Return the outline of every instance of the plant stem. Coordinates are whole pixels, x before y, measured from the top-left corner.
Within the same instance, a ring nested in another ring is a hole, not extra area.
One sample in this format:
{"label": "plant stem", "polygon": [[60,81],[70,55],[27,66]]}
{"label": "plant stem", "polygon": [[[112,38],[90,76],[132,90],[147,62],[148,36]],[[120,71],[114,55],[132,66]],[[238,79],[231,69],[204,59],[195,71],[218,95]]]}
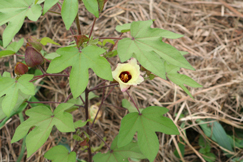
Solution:
{"label": "plant stem", "polygon": [[89,39],[91,37],[94,27],[95,23],[97,18],[95,17],[93,21],[93,22],[89,35]]}
{"label": "plant stem", "polygon": [[115,83],[113,84],[107,85],[105,86],[95,87],[89,90],[90,91],[91,91],[103,88],[114,86],[119,85],[119,83]]}
{"label": "plant stem", "polygon": [[90,128],[89,129],[89,130],[98,136],[104,143],[109,149],[110,150],[111,150],[110,147],[103,139],[100,135]]}
{"label": "plant stem", "polygon": [[47,74],[46,73],[43,68],[39,65],[37,67],[41,70],[43,74]]}
{"label": "plant stem", "polygon": [[99,37],[99,39],[116,39],[120,40],[124,38],[116,37]]}
{"label": "plant stem", "polygon": [[[99,106],[98,110],[92,123],[90,127],[91,129],[93,126],[95,121],[100,110],[105,98],[105,88],[103,88],[103,91],[101,103]],[[104,82],[104,84],[105,84],[105,83]]]}
{"label": "plant stem", "polygon": [[[115,43],[109,50],[110,51],[112,51],[117,44],[119,40],[118,38]],[[122,32],[119,37],[120,39],[123,34]]]}
{"label": "plant stem", "polygon": [[81,95],[79,96],[84,105],[85,105],[85,101],[83,99]]}
{"label": "plant stem", "polygon": [[106,82],[107,81],[104,81],[100,83],[88,91],[92,91],[91,90],[98,87]]}
{"label": "plant stem", "polygon": [[65,98],[64,103],[66,103],[71,96],[72,94],[71,92],[66,99]]}
{"label": "plant stem", "polygon": [[140,116],[141,114],[141,113],[139,109],[135,103],[133,99],[128,92],[127,90],[126,92],[131,100],[138,111],[139,113]]}
{"label": "plant stem", "polygon": [[[89,91],[87,87],[85,90],[85,108],[86,122],[89,118],[89,113],[88,108],[89,104],[88,99]],[[89,139],[88,153],[89,159],[88,157],[88,162],[92,162],[92,158],[91,147],[91,142]],[[86,130],[88,135],[90,135],[90,132],[88,128]],[[89,127],[89,122],[87,122],[86,127]]]}

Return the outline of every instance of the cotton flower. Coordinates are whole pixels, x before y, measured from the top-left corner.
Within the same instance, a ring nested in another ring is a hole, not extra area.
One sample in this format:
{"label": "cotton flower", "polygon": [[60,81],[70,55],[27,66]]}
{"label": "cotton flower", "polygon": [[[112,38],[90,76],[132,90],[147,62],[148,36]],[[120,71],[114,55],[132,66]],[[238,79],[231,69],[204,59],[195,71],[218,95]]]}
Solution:
{"label": "cotton flower", "polygon": [[122,92],[125,92],[129,87],[133,85],[136,86],[138,84],[139,84],[144,81],[144,79],[140,74],[140,68],[138,64],[137,63],[136,59],[132,58],[128,63],[120,64],[118,64],[116,68],[112,73],[113,78],[119,83],[120,87]]}

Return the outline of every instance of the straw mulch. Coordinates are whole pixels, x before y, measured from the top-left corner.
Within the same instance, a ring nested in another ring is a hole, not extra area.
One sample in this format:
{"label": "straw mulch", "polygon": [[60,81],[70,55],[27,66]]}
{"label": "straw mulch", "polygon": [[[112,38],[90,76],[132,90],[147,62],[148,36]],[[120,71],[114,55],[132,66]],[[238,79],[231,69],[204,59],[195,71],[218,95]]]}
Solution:
{"label": "straw mulch", "polygon": [[[168,81],[158,78],[152,80],[148,80],[136,87],[130,88],[130,92],[138,106],[144,108],[148,106],[155,105],[166,107],[170,110],[167,116],[173,120],[179,126],[185,121],[185,128],[180,128],[180,133],[181,141],[186,145],[185,150],[185,154],[181,161],[203,161],[202,155],[198,152],[200,148],[198,144],[199,135],[202,135],[210,141],[211,146],[211,150],[217,157],[217,161],[225,161],[229,160],[224,154],[221,147],[215,142],[207,138],[196,121],[198,119],[211,119],[219,121],[226,131],[234,134],[235,129],[243,129],[242,117],[243,97],[243,4],[242,0],[221,0],[217,1],[195,0],[108,0],[105,10],[97,21],[94,30],[94,38],[107,36],[118,37],[119,33],[114,30],[115,26],[134,21],[155,19],[154,23],[152,27],[165,29],[185,35],[184,37],[176,40],[164,40],[179,50],[190,52],[185,57],[197,71],[181,69],[181,73],[189,76],[203,86],[203,88],[188,88],[193,95],[194,99],[185,94],[181,88]],[[72,32],[66,30],[64,25],[59,15],[51,13],[49,13],[39,19],[37,23],[26,20],[21,30],[15,39],[26,38],[32,34],[40,38],[47,36],[64,46],[73,41]],[[121,100],[128,97],[121,93],[117,86],[106,100],[102,110],[102,116],[94,128],[102,137],[106,137],[106,141],[109,145],[118,133],[120,120],[127,112],[121,108]],[[0,161],[4,162],[11,161],[16,161],[21,148],[22,141],[12,144],[10,142],[15,130],[19,124],[18,115],[9,120],[1,130],[0,147]],[[62,102],[67,96],[70,91],[67,78],[50,77],[44,80],[45,83],[37,94],[38,100],[48,100]],[[160,144],[160,149],[155,161],[158,162],[175,162],[180,160],[174,154],[174,150],[178,149],[179,136],[170,136],[158,133]],[[72,138],[72,134],[66,134],[58,132],[53,132],[44,146],[28,159],[22,161],[41,162],[47,161],[43,156],[48,149],[55,145],[58,140],[65,139],[72,149],[74,145]],[[91,28],[92,22],[94,17],[84,9],[81,3],[79,13],[83,33],[88,34]],[[6,71],[13,72],[14,64],[20,59],[13,56],[0,59],[0,67],[1,72]],[[92,147],[99,146],[103,142],[94,134],[91,135]],[[102,81],[92,74],[90,78],[90,88]],[[82,111],[75,111],[73,114],[75,121],[81,119],[85,118]],[[94,104],[101,101],[102,91],[95,91],[95,94],[101,97],[94,99],[89,103]],[[242,150],[235,148],[233,152],[229,152],[238,158],[243,156]],[[49,52],[55,51],[58,46],[52,45],[46,45],[45,50]],[[79,151],[79,158],[87,158],[87,153],[84,151]],[[108,60],[114,65],[119,62],[118,58]],[[73,24],[72,29],[76,34],[77,32],[75,24]],[[106,152],[109,148],[103,147],[101,151]],[[60,12],[56,6],[51,10]],[[4,27],[0,27],[0,33],[3,32]],[[19,52],[24,53],[24,46]],[[111,90],[107,87],[106,94]],[[184,117],[178,118],[182,113]],[[34,25],[38,29],[33,29]],[[129,36],[124,34],[123,37]],[[53,104],[52,107],[58,106]]]}

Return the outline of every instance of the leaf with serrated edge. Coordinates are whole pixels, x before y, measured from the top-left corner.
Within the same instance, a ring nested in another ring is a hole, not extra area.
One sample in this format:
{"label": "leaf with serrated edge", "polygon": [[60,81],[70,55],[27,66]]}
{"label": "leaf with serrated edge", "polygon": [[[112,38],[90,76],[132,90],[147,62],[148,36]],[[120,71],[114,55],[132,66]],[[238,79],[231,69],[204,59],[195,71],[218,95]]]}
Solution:
{"label": "leaf with serrated edge", "polygon": [[61,14],[66,28],[68,31],[71,26],[78,12],[78,0],[64,0],[62,7]]}
{"label": "leaf with serrated edge", "polygon": [[113,140],[111,147],[112,152],[110,151],[106,153],[102,154],[103,153],[97,153],[93,158],[94,162],[129,162],[128,159],[129,158],[144,159],[146,158],[141,152],[137,143],[138,142],[131,142],[127,145],[122,147],[119,147],[117,146],[118,136]]}
{"label": "leaf with serrated edge", "polygon": [[99,16],[98,4],[97,0],[83,0],[83,2],[85,6],[86,9],[91,13],[98,18]]}
{"label": "leaf with serrated edge", "polygon": [[132,38],[125,38],[119,41],[118,46],[118,54],[121,61],[123,62],[133,57],[137,58],[137,59],[141,65],[155,74],[164,79],[166,79],[165,75],[165,71],[164,62],[165,61],[177,66],[189,69],[194,70],[193,68],[181,54],[177,49],[170,45],[163,42],[162,37],[166,38],[170,38],[172,39],[181,37],[183,35],[176,34],[172,32],[161,29],[155,28],[151,28],[152,20],[146,21],[139,21],[131,23],[131,34]]}
{"label": "leaf with serrated edge", "polygon": [[88,69],[90,68],[100,77],[104,79],[112,81],[113,80],[111,72],[111,68],[109,62],[104,58],[99,55],[104,54],[105,50],[95,46],[89,46],[83,49],[81,53],[77,48],[73,47],[67,47],[61,48],[56,51],[60,56],[51,61],[49,68],[47,70],[48,73],[56,73],[60,72],[70,66],[72,66],[72,69],[70,75],[70,85],[72,93],[74,98],[77,98],[85,89],[88,83],[89,77]]}
{"label": "leaf with serrated edge", "polygon": [[33,78],[33,75],[28,74],[24,74],[26,75],[22,75],[17,81],[15,79],[8,77],[1,77],[0,80],[0,97],[6,94],[3,101],[2,102],[2,109],[4,113],[9,117],[16,103],[18,98],[19,90],[23,93],[27,95],[34,95],[35,93],[35,88],[33,84],[33,83],[28,82]]}
{"label": "leaf with serrated edge", "polygon": [[36,20],[40,17],[42,8],[39,4],[34,4],[34,0],[1,0],[0,11],[0,26],[8,22],[9,22],[3,33],[3,46],[6,47],[10,42],[14,36],[20,29],[23,23],[26,16],[31,20],[34,21],[38,21]]}
{"label": "leaf with serrated edge", "polygon": [[45,153],[44,157],[50,160],[54,160],[51,162],[75,162],[76,160],[76,152],[69,152],[65,146],[59,145],[57,146],[56,146],[52,148]]}
{"label": "leaf with serrated edge", "polygon": [[130,143],[135,133],[137,132],[138,144],[141,151],[151,162],[155,159],[157,152],[158,154],[159,145],[157,137],[155,133],[156,132],[160,132],[168,134],[179,134],[177,128],[174,124],[170,119],[163,116],[167,111],[168,113],[168,109],[162,107],[154,106],[153,106],[145,108],[140,116],[137,112],[130,113],[123,118],[121,122],[120,130],[118,136],[118,147],[122,147]]}
{"label": "leaf with serrated edge", "polygon": [[27,152],[27,157],[29,157],[45,143],[51,132],[53,126],[55,125],[59,131],[64,132],[73,132],[75,131],[74,126],[72,115],[64,111],[74,105],[72,104],[67,103],[63,103],[59,105],[58,106],[52,114],[51,110],[48,107],[44,106],[39,106],[33,107],[33,108],[26,111],[26,115],[30,117],[20,125],[16,130],[13,138],[11,142],[15,142],[19,140],[25,136],[28,132],[30,128],[34,126],[35,128],[28,134],[26,138]]}

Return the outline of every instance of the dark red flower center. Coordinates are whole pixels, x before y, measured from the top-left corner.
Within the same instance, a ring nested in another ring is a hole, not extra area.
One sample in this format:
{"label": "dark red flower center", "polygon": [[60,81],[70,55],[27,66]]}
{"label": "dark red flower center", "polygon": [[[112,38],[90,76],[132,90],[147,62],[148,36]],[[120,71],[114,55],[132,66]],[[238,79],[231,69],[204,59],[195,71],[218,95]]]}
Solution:
{"label": "dark red flower center", "polygon": [[124,71],[120,73],[122,74],[119,75],[119,77],[124,83],[127,83],[130,79],[131,81],[132,76],[128,71]]}

